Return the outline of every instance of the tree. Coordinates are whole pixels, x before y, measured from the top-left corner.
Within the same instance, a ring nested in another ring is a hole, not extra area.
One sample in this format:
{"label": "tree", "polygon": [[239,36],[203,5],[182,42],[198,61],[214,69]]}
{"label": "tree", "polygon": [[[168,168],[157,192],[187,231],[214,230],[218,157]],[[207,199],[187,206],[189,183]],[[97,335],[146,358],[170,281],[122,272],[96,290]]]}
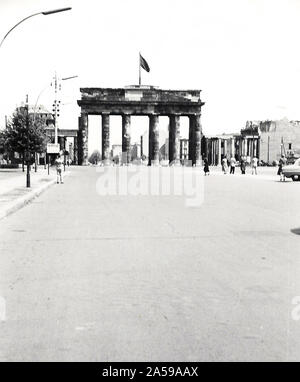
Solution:
{"label": "tree", "polygon": [[[8,121],[6,128],[3,132],[2,140],[7,151],[12,152],[17,152],[24,159],[26,152],[31,155],[37,152],[45,152],[48,139],[46,135],[45,124],[43,119],[36,115],[34,122],[32,116],[27,117],[27,111],[26,108],[19,108],[13,115],[11,120]],[[27,119],[28,117],[28,127],[27,124]]]}
{"label": "tree", "polygon": [[5,130],[1,130],[0,133],[0,154],[4,154],[5,152]]}
{"label": "tree", "polygon": [[89,158],[89,162],[93,164],[96,164],[97,165],[100,160],[101,162],[101,155],[99,151],[98,150],[94,150],[94,151]]}

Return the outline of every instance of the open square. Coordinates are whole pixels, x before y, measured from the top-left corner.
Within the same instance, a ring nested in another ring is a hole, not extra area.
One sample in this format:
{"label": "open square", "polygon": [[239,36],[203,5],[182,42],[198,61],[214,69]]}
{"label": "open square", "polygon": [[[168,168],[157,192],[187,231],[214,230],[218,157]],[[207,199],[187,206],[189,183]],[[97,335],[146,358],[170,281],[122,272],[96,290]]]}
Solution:
{"label": "open square", "polygon": [[28,206],[6,219],[0,220],[0,273],[0,293],[6,302],[6,320],[1,322],[0,359],[24,361],[204,361],[299,361],[300,324],[297,309],[300,282],[299,237],[296,233],[300,226],[299,215],[299,183],[278,181],[272,169],[262,170],[258,176],[224,175],[216,169],[209,177],[203,177],[203,171],[194,169],[204,180],[204,201],[199,208],[186,207],[183,196],[145,196],[97,195],[96,184],[99,174],[94,167],[74,167],[64,186],[55,185]]}

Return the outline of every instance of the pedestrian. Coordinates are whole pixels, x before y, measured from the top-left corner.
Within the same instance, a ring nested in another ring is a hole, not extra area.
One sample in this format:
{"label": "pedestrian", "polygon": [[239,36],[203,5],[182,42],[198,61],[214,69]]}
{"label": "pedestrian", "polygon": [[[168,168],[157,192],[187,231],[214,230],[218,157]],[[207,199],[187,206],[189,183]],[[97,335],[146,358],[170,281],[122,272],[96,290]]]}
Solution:
{"label": "pedestrian", "polygon": [[234,174],[235,172],[236,161],[234,157],[233,156],[230,160],[230,174]]}
{"label": "pedestrian", "polygon": [[227,166],[227,160],[226,155],[222,160],[222,170],[225,175],[227,172],[228,167]]}
{"label": "pedestrian", "polygon": [[209,164],[208,165],[208,160],[206,157],[204,160],[204,170],[205,176],[208,175],[210,175]]}
{"label": "pedestrian", "polygon": [[252,159],[252,175],[255,173],[256,176],[257,174],[258,158],[254,157]]}
{"label": "pedestrian", "polygon": [[287,162],[287,161],[284,155],[282,155],[279,161],[277,176],[278,174],[280,177],[280,181],[285,181],[285,175],[283,173],[283,166],[285,166]]}
{"label": "pedestrian", "polygon": [[62,185],[63,181],[62,168],[63,162],[60,154],[58,154],[57,159],[56,157],[55,163],[57,175],[57,185],[60,182]]}
{"label": "pedestrian", "polygon": [[246,168],[246,161],[244,157],[241,157],[240,167],[241,171],[241,174],[245,174]]}

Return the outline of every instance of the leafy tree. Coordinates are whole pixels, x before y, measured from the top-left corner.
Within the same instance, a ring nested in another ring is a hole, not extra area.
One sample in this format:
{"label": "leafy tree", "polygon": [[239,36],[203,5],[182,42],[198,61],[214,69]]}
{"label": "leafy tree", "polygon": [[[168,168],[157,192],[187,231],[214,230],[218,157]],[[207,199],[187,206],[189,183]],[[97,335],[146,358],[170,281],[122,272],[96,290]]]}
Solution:
{"label": "leafy tree", "polygon": [[94,150],[94,151],[89,158],[89,162],[93,164],[98,164],[99,161],[101,161],[101,155],[99,151],[98,150]]}
{"label": "leafy tree", "polygon": [[1,130],[0,133],[0,154],[4,154],[5,152],[5,130]]}
{"label": "leafy tree", "polygon": [[24,159],[25,152],[32,154],[36,152],[45,152],[48,139],[46,135],[45,127],[45,123],[43,119],[38,116],[37,115],[34,122],[32,116],[28,116],[28,127],[27,124],[27,112],[25,108],[19,108],[13,115],[11,120],[7,123],[7,127],[3,132],[2,140],[7,151],[12,152],[18,152]]}

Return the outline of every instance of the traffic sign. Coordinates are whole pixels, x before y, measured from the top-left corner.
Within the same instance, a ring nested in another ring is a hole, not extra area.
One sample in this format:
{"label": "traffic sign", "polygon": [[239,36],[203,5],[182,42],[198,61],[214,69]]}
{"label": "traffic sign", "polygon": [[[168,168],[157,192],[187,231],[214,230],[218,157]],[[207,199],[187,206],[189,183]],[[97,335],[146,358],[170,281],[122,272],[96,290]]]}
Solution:
{"label": "traffic sign", "polygon": [[60,146],[61,145],[57,144],[48,143],[47,146],[47,153],[50,154],[58,154],[60,151]]}

